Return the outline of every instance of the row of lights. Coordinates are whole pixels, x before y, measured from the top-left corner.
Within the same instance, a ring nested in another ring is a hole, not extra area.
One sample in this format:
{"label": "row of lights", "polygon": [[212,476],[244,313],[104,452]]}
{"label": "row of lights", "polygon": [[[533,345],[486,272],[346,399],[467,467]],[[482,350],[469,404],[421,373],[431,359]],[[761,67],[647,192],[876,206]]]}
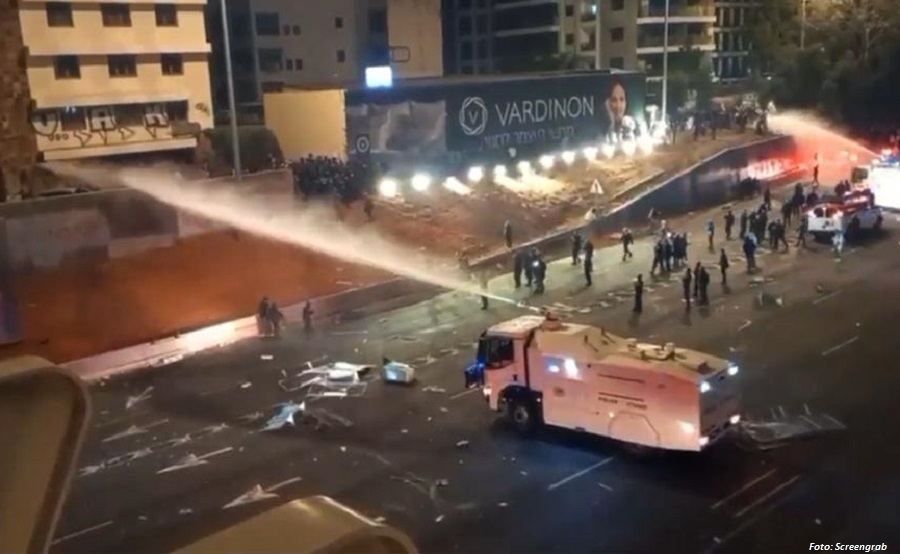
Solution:
{"label": "row of lights", "polygon": [[[586,161],[595,161],[600,153],[607,159],[612,159],[619,150],[628,158],[634,157],[638,151],[646,155],[651,154],[657,144],[662,141],[664,134],[658,136],[645,134],[636,139],[623,140],[617,143],[605,142],[598,146],[589,146],[582,149],[580,153]],[[571,166],[576,162],[578,154],[571,149],[560,153],[558,157],[552,154],[544,154],[536,160],[538,166],[546,172],[555,167],[559,159],[567,166]],[[428,192],[435,180],[429,173],[419,172],[413,175],[410,181],[412,189],[420,193]],[[395,178],[387,177],[380,181],[378,189],[381,195],[390,198],[400,194],[400,184]],[[456,193],[466,195],[473,190],[454,177],[448,177],[443,183],[444,188]],[[466,180],[472,185],[484,180],[486,176],[485,168],[479,165],[470,167],[466,173]],[[535,174],[535,169],[531,161],[523,160],[515,164],[520,176],[527,177]],[[508,177],[509,171],[507,165],[499,164],[492,168],[491,174],[494,179],[502,179]]]}

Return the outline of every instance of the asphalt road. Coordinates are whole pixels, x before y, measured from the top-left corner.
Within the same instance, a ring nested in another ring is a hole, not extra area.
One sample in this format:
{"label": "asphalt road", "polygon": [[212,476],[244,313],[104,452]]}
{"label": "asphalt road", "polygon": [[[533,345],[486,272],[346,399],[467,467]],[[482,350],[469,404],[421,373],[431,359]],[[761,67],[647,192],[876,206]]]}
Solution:
{"label": "asphalt road", "polygon": [[[729,440],[700,455],[667,452],[638,460],[612,441],[551,429],[526,442],[512,434],[486,406],[478,391],[464,391],[462,370],[473,357],[473,343],[487,325],[522,313],[517,308],[496,302],[481,312],[477,299],[452,292],[398,311],[371,311],[308,336],[293,328],[280,340],[254,340],[196,356],[167,367],[127,375],[93,386],[95,416],[53,552],[165,552],[291,498],[325,494],[407,531],[423,552],[806,552],[810,542],[886,543],[891,550],[900,547],[900,487],[897,392],[900,388],[900,347],[893,324],[900,301],[900,226],[892,215],[884,236],[847,249],[843,262],[835,262],[825,247],[760,256],[765,284],[753,283],[735,259],[727,292],[713,279],[711,307],[685,314],[678,281],[647,280],[644,315],[631,317],[630,280],[640,270],[647,279],[649,242],[639,241],[633,262],[620,263],[618,247],[597,251],[595,287],[585,288],[579,271],[564,260],[551,265],[544,304],[562,303],[556,309],[571,320],[603,325],[620,334],[690,346],[734,360],[741,365],[746,420],[826,421],[846,429],[815,434],[769,450],[747,441]],[[349,362],[377,363],[383,355],[415,365],[420,383],[404,388],[370,379],[361,397],[313,400],[296,427],[270,432],[259,431],[281,403],[303,397],[284,390],[278,383],[321,355]],[[224,506],[258,484],[278,497],[226,510]],[[720,223],[720,211],[713,210],[681,221],[697,238],[710,214]],[[755,298],[763,291],[783,298],[783,306],[758,307]],[[491,281],[491,292],[513,294],[508,274]],[[191,454],[200,459],[191,467],[159,473]],[[735,240],[725,247],[737,255],[740,246]],[[703,253],[700,259],[717,260],[717,254]]]}

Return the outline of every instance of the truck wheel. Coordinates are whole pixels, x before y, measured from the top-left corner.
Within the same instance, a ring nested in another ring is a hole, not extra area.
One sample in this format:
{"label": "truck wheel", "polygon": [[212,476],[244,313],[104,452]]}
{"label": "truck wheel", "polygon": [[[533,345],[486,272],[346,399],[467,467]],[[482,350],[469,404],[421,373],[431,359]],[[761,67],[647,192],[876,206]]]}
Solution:
{"label": "truck wheel", "polygon": [[528,436],[534,433],[537,427],[537,417],[532,402],[524,399],[510,399],[507,404],[507,416],[510,422],[518,433],[523,436]]}

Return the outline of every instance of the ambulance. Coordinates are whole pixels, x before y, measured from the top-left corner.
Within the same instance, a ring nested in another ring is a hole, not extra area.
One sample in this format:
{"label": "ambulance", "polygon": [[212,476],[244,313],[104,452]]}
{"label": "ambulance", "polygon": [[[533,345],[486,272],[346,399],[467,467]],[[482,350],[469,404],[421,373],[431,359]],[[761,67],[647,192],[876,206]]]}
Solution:
{"label": "ambulance", "polygon": [[518,431],[527,436],[543,424],[613,438],[641,451],[647,448],[699,452],[718,441],[741,421],[739,366],[720,358],[671,344],[655,345],[617,336],[601,328],[559,321],[552,313],[544,316],[526,315],[490,327],[480,338],[476,363],[467,370],[467,381],[477,380],[491,410],[502,413]]}

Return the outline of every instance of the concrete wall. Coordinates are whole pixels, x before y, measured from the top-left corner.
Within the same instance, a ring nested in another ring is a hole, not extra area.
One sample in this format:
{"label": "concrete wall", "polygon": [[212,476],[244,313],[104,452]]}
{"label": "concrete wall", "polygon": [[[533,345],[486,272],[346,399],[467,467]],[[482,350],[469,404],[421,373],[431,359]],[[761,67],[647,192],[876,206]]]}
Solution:
{"label": "concrete wall", "polygon": [[391,64],[397,79],[443,76],[443,48],[441,10],[441,0],[388,0],[388,21],[389,45],[395,53]]}
{"label": "concrete wall", "polygon": [[264,106],[266,125],[277,137],[285,158],[294,159],[310,154],[331,155],[343,157],[347,151],[347,144],[344,91],[339,89],[313,91],[291,90],[275,93],[267,93],[264,97]]}

